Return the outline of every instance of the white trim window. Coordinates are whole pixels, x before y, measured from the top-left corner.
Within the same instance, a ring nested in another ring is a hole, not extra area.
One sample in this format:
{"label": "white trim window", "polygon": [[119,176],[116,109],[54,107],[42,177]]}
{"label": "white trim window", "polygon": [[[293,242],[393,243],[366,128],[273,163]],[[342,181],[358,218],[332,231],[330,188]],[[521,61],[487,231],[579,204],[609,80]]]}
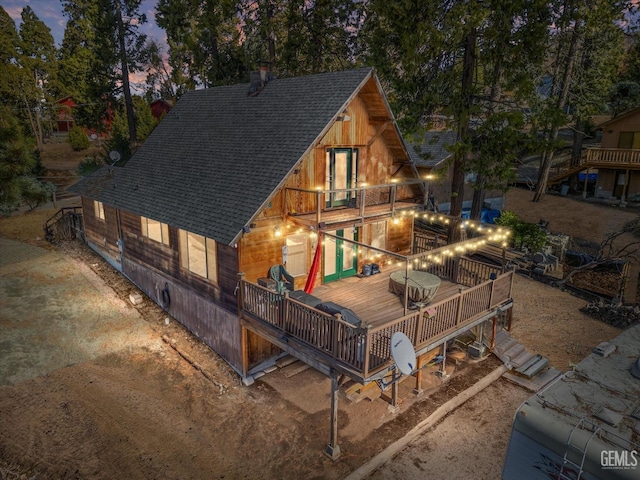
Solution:
{"label": "white trim window", "polygon": [[386,249],[386,222],[378,222],[371,225],[371,246],[381,249]]}
{"label": "white trim window", "polygon": [[218,279],[217,270],[217,265],[216,242],[206,237],[182,230],[179,230],[179,241],[181,266],[193,273],[217,283]]}
{"label": "white trim window", "polygon": [[102,202],[94,200],[94,213],[95,217],[99,219],[104,221],[105,219],[104,205]]}
{"label": "white trim window", "polygon": [[141,229],[142,235],[150,239],[163,244],[169,246],[169,232],[168,225],[146,217],[141,216]]}
{"label": "white trim window", "polygon": [[308,236],[305,234],[295,234],[286,236],[287,254],[287,259],[286,268],[289,273],[294,276],[303,275],[307,273],[308,269],[307,260],[308,262]]}

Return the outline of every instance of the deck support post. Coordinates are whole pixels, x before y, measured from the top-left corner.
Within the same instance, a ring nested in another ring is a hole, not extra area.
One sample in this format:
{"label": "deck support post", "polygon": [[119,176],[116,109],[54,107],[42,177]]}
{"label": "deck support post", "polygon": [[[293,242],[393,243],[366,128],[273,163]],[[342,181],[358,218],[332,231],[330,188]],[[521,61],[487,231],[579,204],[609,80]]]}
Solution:
{"label": "deck support post", "polygon": [[493,317],[492,322],[492,335],[490,347],[490,350],[493,351],[495,347],[495,343],[497,331],[497,323],[498,317],[497,315]]}
{"label": "deck support post", "polygon": [[442,361],[439,366],[439,368],[437,374],[441,379],[442,380],[446,379],[448,376],[446,372],[446,359],[447,343],[448,342],[444,341],[441,346],[440,351],[441,356],[443,357]]}
{"label": "deck support post", "polygon": [[331,425],[330,442],[326,447],[324,451],[325,455],[335,461],[340,457],[341,453],[340,448],[337,443],[338,435],[338,404],[339,382],[339,372],[332,368],[330,372],[331,384]]}
{"label": "deck support post", "polygon": [[[399,412],[400,408],[398,400],[399,400],[399,376],[397,379],[396,376],[397,372],[394,370],[393,377],[394,380],[391,386],[391,402],[387,408],[393,415]],[[400,376],[403,374],[399,374]]]}
{"label": "deck support post", "polygon": [[417,364],[415,376],[416,380],[415,389],[414,387],[413,393],[417,396],[422,396],[424,392],[421,385],[422,379],[422,369],[424,362],[422,354],[417,357]]}
{"label": "deck support post", "polygon": [[587,170],[585,172],[585,177],[582,195],[583,200],[584,199],[586,199],[587,195],[587,193],[588,179],[590,170],[588,167]]}

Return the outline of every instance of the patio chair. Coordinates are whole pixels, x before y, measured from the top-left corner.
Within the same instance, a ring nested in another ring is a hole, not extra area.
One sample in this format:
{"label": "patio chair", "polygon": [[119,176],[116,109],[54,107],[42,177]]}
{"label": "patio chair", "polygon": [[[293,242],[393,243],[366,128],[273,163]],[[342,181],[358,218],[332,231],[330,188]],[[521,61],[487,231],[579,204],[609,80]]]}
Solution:
{"label": "patio chair", "polygon": [[283,265],[275,265],[270,268],[269,277],[276,282],[277,288],[277,293],[283,294],[287,291],[294,291],[294,279],[292,275],[287,271]]}

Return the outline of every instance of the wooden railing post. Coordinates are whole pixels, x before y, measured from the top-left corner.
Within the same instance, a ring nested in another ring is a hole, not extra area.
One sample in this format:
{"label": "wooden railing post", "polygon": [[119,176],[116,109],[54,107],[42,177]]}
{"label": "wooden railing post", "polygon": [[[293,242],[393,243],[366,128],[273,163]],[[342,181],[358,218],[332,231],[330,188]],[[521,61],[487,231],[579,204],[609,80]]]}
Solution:
{"label": "wooden railing post", "polygon": [[318,190],[317,192],[316,190],[316,222],[318,225],[321,221],[321,209],[322,191]]}
{"label": "wooden railing post", "polygon": [[360,196],[359,215],[362,221],[364,221],[365,208],[366,198],[366,190],[363,188],[360,192]]}
{"label": "wooden railing post", "polygon": [[416,329],[415,336],[413,342],[414,346],[419,344],[420,342],[420,333],[422,330],[423,325],[424,321],[425,312],[427,307],[424,307],[419,309],[418,313],[418,317],[416,325]]}
{"label": "wooden railing post", "polygon": [[464,294],[461,287],[459,287],[459,293],[457,310],[456,317],[455,325],[457,325],[460,323],[462,310],[463,302],[464,298]]}
{"label": "wooden railing post", "polygon": [[495,290],[495,284],[496,280],[493,280],[490,285],[490,295],[488,308],[490,309],[493,305],[494,294]]}
{"label": "wooden railing post", "polygon": [[284,312],[281,312],[280,316],[282,320],[281,327],[286,332],[286,328],[289,324],[289,314],[290,306],[289,291],[285,291],[283,301],[283,308]]}
{"label": "wooden railing post", "polygon": [[238,311],[241,312],[244,310],[244,276],[245,276],[244,272],[240,272],[237,274],[238,278],[238,284],[237,297]]}
{"label": "wooden railing post", "polygon": [[393,213],[395,210],[395,205],[397,190],[397,185],[392,185],[391,190],[390,200],[390,204],[391,212]]}
{"label": "wooden railing post", "polygon": [[363,375],[365,378],[368,377],[369,373],[371,341],[371,325],[367,325],[366,330],[364,350],[365,355],[364,358],[363,370],[364,374]]}

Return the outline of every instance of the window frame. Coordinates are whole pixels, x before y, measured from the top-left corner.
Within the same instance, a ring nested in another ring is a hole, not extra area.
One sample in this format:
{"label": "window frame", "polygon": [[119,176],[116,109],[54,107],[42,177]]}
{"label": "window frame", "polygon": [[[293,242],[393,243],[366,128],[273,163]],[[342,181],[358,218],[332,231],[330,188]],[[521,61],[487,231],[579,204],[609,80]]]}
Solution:
{"label": "window frame", "polygon": [[104,206],[103,202],[98,201],[94,199],[94,214],[96,218],[102,221],[106,221]]}
{"label": "window frame", "polygon": [[[307,274],[309,270],[308,260],[309,258],[309,254],[308,235],[303,233],[296,233],[286,236],[287,256],[287,263],[286,268],[289,273],[294,276],[301,276]],[[302,271],[299,271],[296,264],[292,264],[292,258],[297,259],[299,255],[302,260],[301,265]],[[288,244],[290,239],[300,245],[299,251],[294,249],[292,252],[292,245]]]}
{"label": "window frame", "polygon": [[[179,246],[180,266],[184,269],[202,278],[205,278],[215,283],[218,283],[217,246],[215,240],[179,228]],[[194,258],[198,253],[197,243],[201,238],[204,248],[202,252],[204,259]],[[198,265],[191,259],[200,261]],[[199,267],[204,267],[204,271]]]}
{"label": "window frame", "polygon": [[[152,219],[147,217],[141,216],[141,233],[144,237],[161,244],[168,246],[170,246],[170,242],[169,229],[167,224]],[[154,234],[156,233],[150,233],[151,231],[149,228],[149,222],[153,222],[154,224],[158,224],[159,230],[159,237]]]}

